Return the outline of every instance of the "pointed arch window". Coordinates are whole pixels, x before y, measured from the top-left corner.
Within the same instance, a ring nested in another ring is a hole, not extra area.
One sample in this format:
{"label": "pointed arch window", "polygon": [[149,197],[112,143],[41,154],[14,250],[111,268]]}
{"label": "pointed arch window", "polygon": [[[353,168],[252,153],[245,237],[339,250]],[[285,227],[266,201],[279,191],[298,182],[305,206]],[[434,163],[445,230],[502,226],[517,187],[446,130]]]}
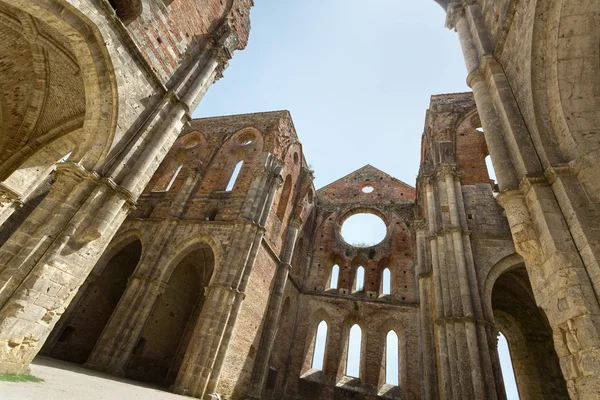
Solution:
{"label": "pointed arch window", "polygon": [[345,375],[348,376],[358,378],[360,377],[361,346],[362,338],[362,330],[358,324],[354,324],[350,329],[349,336],[347,354],[346,371]]}
{"label": "pointed arch window", "polygon": [[385,383],[390,385],[399,386],[399,375],[400,371],[399,358],[399,343],[398,336],[394,330],[390,330],[387,334],[386,339],[386,344],[385,348],[386,352],[385,357]]}
{"label": "pointed arch window", "polygon": [[180,165],[179,165],[173,174],[170,180],[164,190],[165,191],[169,191],[175,181],[183,166],[182,164]]}
{"label": "pointed arch window", "polygon": [[323,370],[325,352],[327,337],[328,326],[326,321],[322,320],[318,325],[316,334],[311,367],[313,369],[319,370]]}
{"label": "pointed arch window", "polygon": [[226,187],[225,191],[232,191],[234,187],[237,180],[239,174],[243,165],[243,159],[236,164],[232,174]]}
{"label": "pointed arch window", "polygon": [[355,282],[355,291],[362,291],[364,288],[364,286],[365,270],[363,266],[359,266],[356,271]]}
{"label": "pointed arch window", "polygon": [[339,266],[337,264],[332,267],[329,285],[330,290],[331,289],[337,289],[338,287],[339,270]]}
{"label": "pointed arch window", "polygon": [[391,293],[391,272],[389,268],[385,268],[383,271],[382,278],[382,294],[385,295],[390,295]]}
{"label": "pointed arch window", "polygon": [[277,215],[280,220],[283,221],[286,211],[290,196],[291,192],[292,182],[291,175],[287,175],[283,187],[279,201],[277,209]]}
{"label": "pointed arch window", "polygon": [[517,383],[515,377],[509,346],[506,337],[500,332],[498,332],[498,349],[497,347],[500,362],[502,377],[504,382],[506,394],[507,394],[509,398],[514,398],[519,399]]}

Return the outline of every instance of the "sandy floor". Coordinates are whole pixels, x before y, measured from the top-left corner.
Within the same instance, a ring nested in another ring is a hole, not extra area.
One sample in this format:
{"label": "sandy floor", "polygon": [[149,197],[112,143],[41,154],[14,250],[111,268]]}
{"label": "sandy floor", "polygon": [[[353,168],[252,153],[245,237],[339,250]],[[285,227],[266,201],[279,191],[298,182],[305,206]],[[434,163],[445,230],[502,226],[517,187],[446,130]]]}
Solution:
{"label": "sandy floor", "polygon": [[113,377],[108,375],[82,368],[81,366],[47,358],[36,358],[31,366],[31,374],[45,381],[40,383],[24,382],[20,383],[4,382],[0,381],[0,400],[132,400],[181,400],[190,398],[172,394],[141,383]]}

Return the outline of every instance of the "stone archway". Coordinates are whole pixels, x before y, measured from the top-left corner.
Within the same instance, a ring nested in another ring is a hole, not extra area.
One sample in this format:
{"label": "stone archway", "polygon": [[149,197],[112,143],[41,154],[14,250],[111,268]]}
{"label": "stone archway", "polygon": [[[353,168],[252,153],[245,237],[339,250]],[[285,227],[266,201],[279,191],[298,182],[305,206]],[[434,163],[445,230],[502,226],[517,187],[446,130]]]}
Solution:
{"label": "stone archway", "polygon": [[177,265],[170,276],[164,293],[158,297],[135,346],[125,369],[126,375],[134,379],[168,386],[174,383],[190,340],[192,331],[200,313],[204,300],[204,289],[208,284],[212,276],[214,268],[214,255],[212,249],[206,244],[186,254]]}
{"label": "stone archway", "polygon": [[5,179],[33,154],[64,135],[78,131],[77,142],[71,160],[91,169],[102,163],[112,145],[116,124],[116,81],[112,65],[103,40],[96,26],[68,3],[60,0],[45,0],[34,2],[23,0],[0,1],[0,59],[2,66],[0,74],[3,84],[0,95],[0,179]]}
{"label": "stone archway", "polygon": [[[559,360],[554,347],[552,332],[544,312],[536,305],[527,272],[524,266],[521,264],[501,274],[494,283],[491,295],[491,301],[496,328],[506,337],[509,348],[520,399],[568,399],[567,386],[560,369]],[[498,367],[495,374],[500,374]]]}
{"label": "stone archway", "polygon": [[113,313],[127,286],[129,279],[139,262],[142,251],[142,243],[136,238],[124,246],[105,264],[100,262],[84,284],[83,294],[70,305],[65,313],[66,321],[56,326],[57,332],[51,332],[51,339],[46,342],[41,354],[60,359],[81,364],[85,363]]}

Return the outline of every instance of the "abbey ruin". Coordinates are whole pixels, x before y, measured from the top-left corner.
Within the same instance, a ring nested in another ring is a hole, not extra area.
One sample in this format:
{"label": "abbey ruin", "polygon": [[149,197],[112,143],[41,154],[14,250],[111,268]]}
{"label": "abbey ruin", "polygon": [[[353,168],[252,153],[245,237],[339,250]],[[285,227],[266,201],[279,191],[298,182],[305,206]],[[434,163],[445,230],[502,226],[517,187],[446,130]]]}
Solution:
{"label": "abbey ruin", "polygon": [[[251,0],[0,0],[0,373],[24,374],[37,354],[81,364],[87,368],[158,385],[179,394],[205,399],[506,399],[497,346],[498,332],[507,336],[520,399],[600,399],[600,0],[436,0],[447,13],[447,27],[458,32],[472,93],[432,95],[423,130],[420,168],[416,182],[405,183],[368,164],[317,191],[290,113],[284,111],[195,119],[190,115],[239,49],[243,50],[249,38]],[[356,213],[373,213],[385,222],[386,237],[376,245],[352,246],[340,236],[341,224]],[[388,380],[390,360],[385,348],[397,347],[397,376]],[[491,180],[484,161],[490,155],[498,182]],[[350,351],[358,354],[356,372],[349,373]]]}

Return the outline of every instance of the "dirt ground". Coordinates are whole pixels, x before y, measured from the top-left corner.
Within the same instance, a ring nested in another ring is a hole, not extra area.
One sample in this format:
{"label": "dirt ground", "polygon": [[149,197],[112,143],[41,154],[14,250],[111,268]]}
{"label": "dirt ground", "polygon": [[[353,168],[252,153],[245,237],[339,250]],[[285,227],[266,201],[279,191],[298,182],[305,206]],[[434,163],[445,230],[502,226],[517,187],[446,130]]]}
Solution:
{"label": "dirt ground", "polygon": [[31,365],[31,374],[45,381],[40,383],[26,382],[13,383],[0,381],[0,400],[134,400],[175,400],[189,399],[189,397],[179,396],[138,382],[117,378],[101,373],[82,368],[81,366],[52,359],[38,357]]}

